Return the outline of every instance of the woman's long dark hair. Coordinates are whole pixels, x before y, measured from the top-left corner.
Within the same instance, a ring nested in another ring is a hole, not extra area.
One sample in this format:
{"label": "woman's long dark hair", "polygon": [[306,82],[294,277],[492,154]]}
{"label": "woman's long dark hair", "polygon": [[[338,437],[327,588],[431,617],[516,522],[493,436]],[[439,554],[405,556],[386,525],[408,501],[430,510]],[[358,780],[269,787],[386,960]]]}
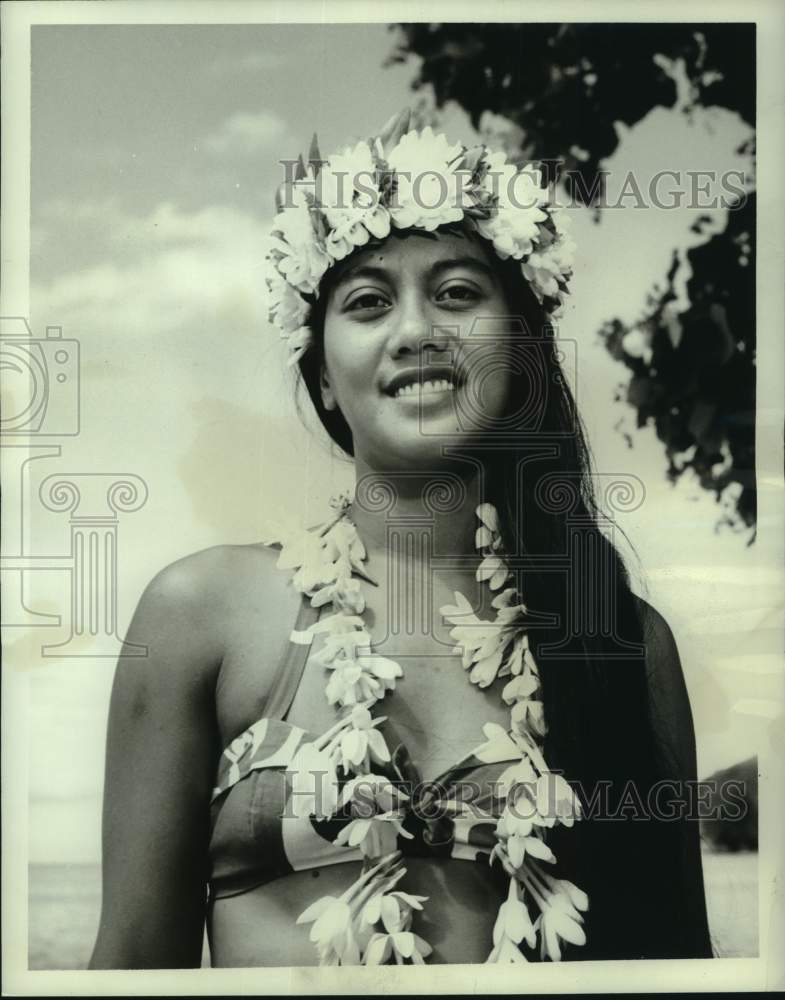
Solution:
{"label": "woman's long dark hair", "polygon": [[[553,330],[514,261],[501,261],[489,254],[500,274],[513,321],[523,324],[536,369],[542,377],[541,405],[531,428],[499,452],[491,451],[484,464],[488,499],[497,507],[506,553],[515,553],[516,583],[530,610],[556,618],[550,625],[530,624],[529,641],[539,667],[548,733],[544,752],[552,769],[563,771],[581,796],[588,817],[569,830],[559,825],[549,832],[559,864],[555,874],[575,882],[589,893],[591,904],[586,917],[587,946],[567,950],[570,959],[691,957],[691,929],[683,924],[676,875],[680,865],[678,824],[633,818],[640,802],[645,808],[650,789],[658,778],[656,741],[650,716],[641,613],[620,554],[600,527],[594,477],[584,428],[560,364]],[[353,455],[352,433],[339,409],[325,410],[320,393],[325,312],[331,278],[328,272],[310,316],[314,343],[300,360],[300,373],[318,417],[334,442],[349,455]],[[510,406],[532,390],[531,377],[515,371]],[[620,819],[608,818],[622,805],[626,806]]]}

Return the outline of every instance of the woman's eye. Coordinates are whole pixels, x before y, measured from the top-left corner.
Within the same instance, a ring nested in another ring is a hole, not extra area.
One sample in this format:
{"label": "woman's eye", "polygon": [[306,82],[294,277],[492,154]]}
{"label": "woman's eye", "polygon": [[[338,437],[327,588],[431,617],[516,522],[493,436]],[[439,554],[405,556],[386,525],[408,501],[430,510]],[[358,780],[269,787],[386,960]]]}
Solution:
{"label": "woman's eye", "polygon": [[349,302],[346,307],[347,310],[358,310],[383,308],[389,304],[388,299],[380,293],[374,292],[366,292],[358,295]]}
{"label": "woman's eye", "polygon": [[437,301],[460,302],[472,302],[478,300],[480,296],[479,292],[473,288],[466,285],[453,285],[441,290],[437,295]]}

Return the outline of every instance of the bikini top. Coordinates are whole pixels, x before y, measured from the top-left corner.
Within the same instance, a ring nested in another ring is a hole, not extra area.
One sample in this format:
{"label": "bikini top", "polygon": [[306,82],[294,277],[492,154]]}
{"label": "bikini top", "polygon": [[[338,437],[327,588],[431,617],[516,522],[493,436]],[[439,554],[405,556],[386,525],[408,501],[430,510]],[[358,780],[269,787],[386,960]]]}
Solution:
{"label": "bikini top", "polygon": [[[333,844],[340,831],[353,818],[347,810],[329,819],[294,815],[299,811],[291,808],[292,783],[290,769],[296,751],[318,737],[286,721],[306,664],[310,646],[290,643],[271,687],[264,715],[231,743],[221,754],[211,804],[210,899],[239,895],[289,873],[340,863],[363,860],[359,847]],[[495,792],[494,784],[506,768],[520,760],[520,755],[506,756],[501,752],[490,761],[485,751],[481,761],[472,751],[430,782],[424,784],[404,744],[397,739],[389,720],[382,728],[392,758],[386,765],[374,765],[374,772],[383,775],[406,792],[404,828],[412,837],[398,839],[403,854],[488,862],[496,841],[495,828],[505,802]],[[303,631],[319,617],[305,597],[298,613],[295,631]]]}

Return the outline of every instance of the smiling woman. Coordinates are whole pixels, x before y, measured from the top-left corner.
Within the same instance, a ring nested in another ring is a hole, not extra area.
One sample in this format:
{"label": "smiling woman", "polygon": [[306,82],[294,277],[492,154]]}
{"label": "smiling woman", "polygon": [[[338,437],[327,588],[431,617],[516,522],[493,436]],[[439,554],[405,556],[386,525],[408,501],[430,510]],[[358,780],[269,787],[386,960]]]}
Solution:
{"label": "smiling woman", "polygon": [[665,620],[632,594],[623,564],[599,523],[582,425],[560,367],[558,341],[549,322],[567,291],[572,246],[536,170],[522,170],[480,146],[470,151],[410,125],[404,112],[372,139],[324,162],[313,146],[309,167],[282,191],[269,249],[271,309],[323,426],[355,463],[356,491],[317,526],[273,525],[260,545],[217,547],[164,568],[144,592],[127,638],[151,647],[147,661],[118,667],[110,716],[104,816],[104,904],[92,967],[197,966],[206,921],[213,966],[239,966],[710,957],[696,821],[676,808],[696,773],[692,720],[676,648]]}

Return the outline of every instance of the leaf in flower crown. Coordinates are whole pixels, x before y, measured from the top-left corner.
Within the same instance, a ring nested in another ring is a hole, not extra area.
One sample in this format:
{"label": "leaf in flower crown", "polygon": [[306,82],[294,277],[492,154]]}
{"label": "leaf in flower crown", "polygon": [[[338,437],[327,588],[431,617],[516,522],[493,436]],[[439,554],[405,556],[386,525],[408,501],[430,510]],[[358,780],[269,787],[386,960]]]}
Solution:
{"label": "leaf in flower crown", "polygon": [[319,149],[317,135],[315,131],[313,134],[309,151],[309,164],[313,171],[315,177],[317,176],[321,168],[323,162]]}
{"label": "leaf in flower crown", "polygon": [[403,135],[409,131],[411,119],[411,110],[407,107],[392,116],[385,124],[380,131],[378,138],[381,142],[385,153],[396,146]]}
{"label": "leaf in flower crown", "polygon": [[485,153],[485,145],[477,145],[465,151],[459,169],[470,171],[474,176]]}

